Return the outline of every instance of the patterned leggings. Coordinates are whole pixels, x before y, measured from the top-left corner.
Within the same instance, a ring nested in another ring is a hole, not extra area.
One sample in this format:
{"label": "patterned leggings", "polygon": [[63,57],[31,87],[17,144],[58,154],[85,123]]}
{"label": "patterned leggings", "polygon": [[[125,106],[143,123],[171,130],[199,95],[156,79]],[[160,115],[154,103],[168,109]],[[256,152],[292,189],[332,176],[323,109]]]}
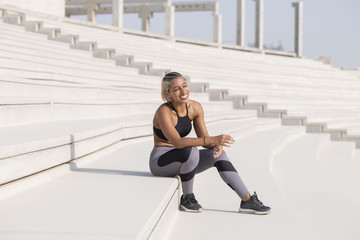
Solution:
{"label": "patterned leggings", "polygon": [[188,147],[181,149],[177,149],[173,147],[159,147],[155,146],[152,151],[150,157],[150,169],[152,173],[157,176],[169,177],[178,176],[179,174],[182,184],[183,194],[187,195],[188,194],[193,193],[193,186],[195,174],[200,173],[210,168],[215,166],[224,182],[230,186],[241,198],[249,193],[244,183],[230,161],[225,151],[217,158],[212,157],[214,150],[210,149],[199,149],[195,147]]}

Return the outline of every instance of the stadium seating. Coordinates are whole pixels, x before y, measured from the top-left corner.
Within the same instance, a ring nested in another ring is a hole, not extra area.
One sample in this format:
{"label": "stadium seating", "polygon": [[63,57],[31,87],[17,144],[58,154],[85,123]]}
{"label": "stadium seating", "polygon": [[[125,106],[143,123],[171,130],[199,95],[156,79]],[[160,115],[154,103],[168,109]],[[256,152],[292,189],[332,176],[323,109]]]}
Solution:
{"label": "stadium seating", "polygon": [[[242,237],[262,238],[329,239],[356,239],[360,234],[356,224],[359,220],[360,207],[359,172],[360,168],[359,77],[357,71],[345,71],[308,59],[239,51],[236,47],[222,46],[178,39],[172,40],[164,36],[125,30],[42,14],[7,6],[0,6],[0,114],[0,223],[0,238],[9,239],[201,239],[232,239]],[[215,170],[199,174],[195,183],[196,195],[205,210],[198,216],[177,211],[180,187],[178,178],[161,178],[152,176],[148,168],[148,159],[152,146],[152,117],[160,103],[160,78],[166,71],[180,71],[188,78],[192,92],[191,98],[202,103],[209,132],[213,135],[227,133],[235,137],[237,143],[226,151],[249,188],[257,191],[263,201],[273,207],[273,213],[265,218],[254,218],[238,214],[239,199],[220,179]]]}
{"label": "stadium seating", "polygon": [[[248,102],[266,102],[269,109],[284,109],[288,112],[283,116],[300,117],[306,117],[308,123],[323,123],[321,131],[329,129],[341,129],[351,135],[357,135],[360,131],[358,117],[355,113],[359,106],[359,87],[355,76],[323,64],[306,59],[288,58],[281,56],[265,56],[249,53],[179,42],[172,42],[162,39],[148,38],[132,34],[123,35],[112,29],[96,28],[89,32],[86,24],[76,24],[72,21],[58,21],[54,19],[46,19],[41,21],[36,17],[29,17],[29,22],[39,27],[31,27],[30,30],[43,28],[52,30],[57,29],[58,38],[50,34],[55,39],[62,41],[64,36],[72,36],[77,38],[77,43],[73,41],[72,47],[82,46],[82,42],[95,44],[96,48],[109,51],[120,56],[132,56],[133,65],[137,66],[149,63],[151,70],[156,69],[163,69],[162,73],[168,69],[176,70],[185,73],[191,77],[193,81],[209,83],[211,88],[228,89],[229,95],[249,95]],[[346,117],[346,121],[338,120],[338,116]],[[334,116],[333,111],[341,113]],[[333,108],[334,100],[337,107]],[[148,71],[141,68],[144,73]],[[111,59],[111,54],[106,55]]]}

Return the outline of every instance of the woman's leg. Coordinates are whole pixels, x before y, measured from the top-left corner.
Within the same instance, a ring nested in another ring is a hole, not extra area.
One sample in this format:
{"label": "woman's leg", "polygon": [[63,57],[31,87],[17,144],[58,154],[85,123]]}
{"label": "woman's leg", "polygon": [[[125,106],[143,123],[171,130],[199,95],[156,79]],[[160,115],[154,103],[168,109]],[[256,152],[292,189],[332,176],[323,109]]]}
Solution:
{"label": "woman's leg", "polygon": [[183,194],[186,195],[193,193],[193,189],[194,177],[196,172],[196,168],[199,162],[199,150],[195,147],[189,147],[181,149],[177,149],[168,147],[154,147],[150,159],[150,169],[153,174],[157,176],[171,177],[179,175],[181,179],[182,184]]}
{"label": "woman's leg", "polygon": [[244,196],[246,198],[250,195],[248,190],[237,172],[230,161],[225,151],[224,150],[218,158],[214,158],[213,153],[214,155],[214,150],[210,149],[201,149],[200,152],[200,158],[196,173],[202,172],[210,168],[215,166],[224,182],[230,186],[243,200]]}

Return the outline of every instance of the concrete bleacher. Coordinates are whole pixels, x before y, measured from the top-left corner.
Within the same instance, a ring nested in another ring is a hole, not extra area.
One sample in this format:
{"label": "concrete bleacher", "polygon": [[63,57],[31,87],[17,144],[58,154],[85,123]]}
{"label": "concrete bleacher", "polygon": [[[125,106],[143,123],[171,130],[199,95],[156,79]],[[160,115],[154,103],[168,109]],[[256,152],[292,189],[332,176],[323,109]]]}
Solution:
{"label": "concrete bleacher", "polygon": [[[256,54],[174,41],[170,41],[165,37],[150,38],[139,34],[122,34],[114,28],[65,19],[2,6],[8,12],[0,20],[0,109],[1,113],[0,142],[0,239],[133,239],[237,239],[241,237],[279,239],[357,239],[360,235],[356,224],[360,219],[360,193],[359,189],[360,151],[353,146],[357,138],[346,141],[330,141],[335,138],[331,133],[309,134],[310,123],[325,123],[332,128],[344,128],[350,133],[358,134],[359,85],[355,76],[312,60]],[[148,168],[148,159],[152,146],[152,119],[154,111],[161,104],[160,93],[161,74],[166,70],[176,70],[190,77],[191,98],[201,102],[205,110],[208,129],[211,135],[227,133],[235,137],[237,143],[226,151],[251,191],[257,191],[261,200],[273,207],[273,213],[265,217],[237,214],[240,200],[221,180],[214,169],[197,176],[195,186],[196,196],[205,209],[201,214],[188,214],[177,211],[181,189],[177,178],[159,178],[151,175]],[[62,35],[76,34],[77,43],[94,42],[99,49],[113,49],[119,58],[84,51],[68,42],[48,40],[49,35],[35,33],[42,28],[59,28]],[[284,126],[286,116],[307,117],[303,125]],[[29,24],[15,24],[20,15],[8,15],[21,13]],[[287,113],[275,118],[268,117],[280,115],[275,109],[284,109]],[[258,118],[267,109],[267,118]],[[130,62],[122,61],[128,57]]]}
{"label": "concrete bleacher", "polygon": [[[87,154],[124,138],[136,137],[151,134],[151,122],[152,116],[160,101],[160,77],[138,75],[138,69],[118,66],[112,61],[99,58],[93,58],[91,53],[78,50],[70,49],[66,43],[56,43],[52,45],[45,36],[27,32],[21,26],[14,26],[2,23],[0,26],[1,36],[7,36],[1,39],[0,79],[2,104],[0,108],[2,112],[1,124],[4,137],[1,158],[7,159],[1,162],[22,162],[35,152],[39,150],[39,158],[36,162],[29,162],[32,167],[25,167],[14,164],[17,174],[10,172],[5,167],[1,176],[1,183],[5,183],[63,163],[79,156]],[[193,93],[193,98],[201,101],[205,100],[204,109],[208,110],[209,117],[215,118],[219,111],[229,112],[233,109],[231,102],[209,102],[209,93]],[[36,135],[30,131],[25,143],[20,137],[8,137],[9,132],[20,132],[26,130],[25,124],[31,124],[26,127],[35,128],[44,127],[45,134]],[[44,162],[43,158],[49,156],[42,149],[58,149],[64,149],[64,153],[52,162]],[[75,155],[67,153],[77,141],[88,147]],[[99,139],[92,145],[88,144],[95,138]],[[104,140],[104,134],[108,140]],[[84,123],[87,127],[83,128]]]}
{"label": "concrete bleacher", "polygon": [[[272,213],[268,216],[260,219],[255,216],[240,216],[236,213],[240,203],[230,189],[225,188],[223,183],[218,178],[216,170],[206,172],[197,176],[195,187],[198,200],[203,204],[205,209],[204,214],[195,217],[184,213],[179,213],[177,223],[185,228],[175,228],[168,239],[236,239],[240,238],[261,239],[335,239],[344,238],[355,239],[359,236],[359,232],[355,225],[356,220],[359,213],[359,192],[355,186],[358,182],[359,159],[345,154],[352,145],[345,142],[339,145],[329,140],[329,135],[305,134],[305,128],[290,126],[274,127],[257,131],[252,131],[249,136],[241,139],[241,133],[234,135],[237,142],[235,148],[227,150],[229,157],[235,161],[235,165],[250,190],[256,190],[261,200],[265,203],[270,202],[272,206]],[[335,176],[338,168],[346,177]],[[329,165],[330,158],[334,161]],[[256,151],[259,146],[262,151]],[[206,186],[212,185],[211,190]],[[340,204],[345,200],[346,204]],[[267,182],[266,187],[263,182]],[[351,181],[354,185],[350,186]]]}
{"label": "concrete bleacher", "polygon": [[[51,38],[62,41],[64,36],[71,37],[77,40],[70,41],[75,48],[82,43],[94,43],[99,51],[103,50],[108,52],[107,57],[130,56],[129,65],[140,66],[143,73],[158,69],[162,73],[167,69],[176,69],[187,74],[196,82],[208,83],[211,88],[228,89],[228,93],[232,95],[248,95],[248,102],[266,102],[268,109],[275,109],[288,110],[287,114],[283,114],[283,118],[292,117],[310,118],[304,124],[318,124],[318,132],[337,132],[333,135],[344,136],[344,141],[348,135],[353,135],[359,147],[359,143],[356,137],[360,131],[359,125],[352,115],[344,121],[339,122],[326,115],[312,114],[314,106],[319,106],[316,110],[325,108],[335,102],[341,108],[329,109],[342,115],[341,109],[345,110],[343,115],[347,116],[346,110],[350,108],[355,111],[358,107],[359,97],[359,88],[357,78],[353,75],[312,60],[292,58],[280,56],[264,56],[257,54],[235,51],[231,49],[220,49],[213,47],[195,45],[181,42],[170,42],[166,37],[148,38],[134,34],[120,34],[116,28],[96,26],[92,31],[88,31],[88,24],[82,24],[74,20],[65,19],[61,21],[55,18],[44,18],[34,15],[27,15],[26,29],[40,32],[42,28],[56,31],[57,37],[51,33]],[[299,101],[313,107],[307,108],[298,108]],[[7,21],[14,22],[20,21],[14,16]],[[344,122],[353,122],[350,125]]]}

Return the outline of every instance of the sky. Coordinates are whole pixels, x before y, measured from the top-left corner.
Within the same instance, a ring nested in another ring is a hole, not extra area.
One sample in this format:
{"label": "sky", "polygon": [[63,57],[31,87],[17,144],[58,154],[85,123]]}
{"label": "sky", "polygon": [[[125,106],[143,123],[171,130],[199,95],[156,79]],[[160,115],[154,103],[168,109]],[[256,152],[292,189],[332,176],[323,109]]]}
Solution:
{"label": "sky", "polygon": [[[353,68],[360,67],[360,0],[303,0],[304,5],[303,22],[303,56],[306,58],[315,58],[321,56],[331,59],[335,67],[348,68]],[[277,46],[281,45],[285,51],[294,51],[295,10],[291,3],[298,0],[264,0],[264,44],[268,45]],[[207,41],[212,41],[213,27],[213,20],[211,12],[179,12],[175,14],[175,36],[185,38]],[[223,21],[223,42],[229,44],[236,44],[236,8],[237,0],[217,0],[220,5],[220,11]],[[255,0],[246,0],[245,41],[247,47],[254,43],[255,35]],[[165,24],[165,17],[163,13],[155,13],[150,22],[150,32],[164,34]],[[141,30],[141,20],[137,14],[124,14],[124,28]],[[97,16],[97,22],[104,24],[111,24],[111,16],[107,15]],[[173,0],[173,2],[195,2],[192,0]],[[207,2],[205,1],[197,0],[196,2]]]}

